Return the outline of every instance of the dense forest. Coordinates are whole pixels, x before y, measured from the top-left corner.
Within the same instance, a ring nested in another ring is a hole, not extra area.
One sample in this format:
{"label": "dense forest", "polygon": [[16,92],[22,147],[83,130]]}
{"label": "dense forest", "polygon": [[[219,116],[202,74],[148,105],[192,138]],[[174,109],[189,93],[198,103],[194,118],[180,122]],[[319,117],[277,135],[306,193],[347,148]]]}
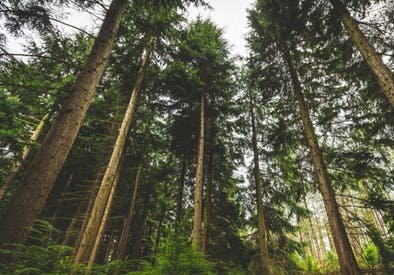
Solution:
{"label": "dense forest", "polygon": [[[247,53],[235,55],[222,30],[213,19],[190,18],[190,9],[210,8],[209,0],[1,0],[0,8],[0,274],[72,274],[189,275],[364,274],[394,274],[394,1],[387,0],[256,0],[247,11]],[[88,13],[95,18],[95,32],[74,25],[60,14],[66,10]],[[22,41],[23,51],[13,48],[15,41]]]}

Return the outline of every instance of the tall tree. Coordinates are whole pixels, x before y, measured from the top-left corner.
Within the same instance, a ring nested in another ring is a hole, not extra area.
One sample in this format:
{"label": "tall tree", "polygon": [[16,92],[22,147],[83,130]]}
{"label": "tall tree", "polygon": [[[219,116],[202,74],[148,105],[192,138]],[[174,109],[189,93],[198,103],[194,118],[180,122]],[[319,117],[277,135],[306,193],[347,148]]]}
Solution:
{"label": "tall tree", "polygon": [[255,114],[253,100],[251,91],[249,91],[249,108],[252,130],[252,138],[253,158],[254,168],[253,170],[254,174],[254,178],[256,197],[257,218],[258,222],[258,238],[260,254],[261,261],[261,265],[263,270],[263,274],[270,274],[270,268],[268,250],[268,244],[267,231],[265,221],[265,213],[263,204],[262,185],[262,181],[260,171],[259,156],[259,152],[257,142],[257,133],[255,119]]}
{"label": "tall tree", "polygon": [[130,130],[133,117],[137,104],[138,95],[140,91],[149,62],[150,57],[153,49],[154,41],[154,37],[148,37],[146,48],[140,70],[139,70],[135,84],[131,95],[130,100],[119,131],[110,160],[99,188],[95,202],[93,206],[91,214],[80,245],[75,256],[75,262],[85,262],[90,256],[93,245],[98,233],[99,227],[104,217],[105,206],[107,205],[108,198],[112,189],[112,185],[114,184],[114,178],[119,167],[121,153],[124,149],[125,143]]}
{"label": "tall tree", "polygon": [[370,68],[375,75],[378,82],[380,86],[387,98],[392,107],[394,108],[394,75],[392,71],[384,63],[380,55],[376,51],[371,43],[365,35],[360,29],[356,20],[352,18],[344,3],[340,0],[329,0],[334,8],[334,12],[338,15],[350,37],[354,44],[357,48],[365,60],[368,64]]}
{"label": "tall tree", "polygon": [[107,12],[101,28],[98,34],[92,49],[83,68],[79,74],[72,91],[68,97],[63,103],[63,107],[53,124],[41,147],[30,164],[13,197],[4,216],[1,221],[0,228],[0,244],[11,243],[22,243],[26,240],[30,227],[41,211],[53,186],[57,176],[65,161],[77,135],[92,99],[96,88],[103,73],[111,51],[112,45],[116,35],[124,9],[126,5],[127,0],[114,0]]}

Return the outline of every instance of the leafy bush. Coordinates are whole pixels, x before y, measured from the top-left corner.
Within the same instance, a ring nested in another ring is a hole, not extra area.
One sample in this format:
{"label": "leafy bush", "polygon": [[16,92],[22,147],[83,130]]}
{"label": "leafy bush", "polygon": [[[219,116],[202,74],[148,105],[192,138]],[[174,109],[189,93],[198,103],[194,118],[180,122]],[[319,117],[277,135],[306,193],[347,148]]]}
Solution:
{"label": "leafy bush", "polygon": [[0,266],[1,274],[27,274],[31,275],[38,274],[68,274],[72,269],[79,270],[80,266],[75,266],[72,261],[72,257],[73,248],[67,246],[55,244],[53,241],[53,237],[57,232],[54,227],[47,222],[41,220],[36,222],[32,232],[31,244],[27,245],[17,244],[19,245],[9,245],[9,249],[0,251],[3,255],[7,255],[12,259],[11,263]]}
{"label": "leafy bush", "polygon": [[128,273],[130,275],[161,275],[165,274],[178,275],[214,275],[214,265],[209,261],[200,253],[196,251],[191,247],[190,243],[182,239],[169,239],[160,246],[159,250],[154,259],[154,265],[147,262],[143,263],[142,271]]}
{"label": "leafy bush", "polygon": [[373,243],[369,243],[363,247],[362,255],[360,261],[361,265],[368,268],[373,268],[381,262],[378,249]]}
{"label": "leafy bush", "polygon": [[320,274],[320,269],[316,260],[312,256],[308,255],[301,257],[297,252],[293,252],[291,255],[291,259],[294,263],[300,270],[304,271],[304,274]]}
{"label": "leafy bush", "polygon": [[325,272],[328,273],[332,273],[339,272],[340,269],[338,257],[334,252],[330,251],[329,251],[326,256],[324,260],[324,265],[323,267]]}

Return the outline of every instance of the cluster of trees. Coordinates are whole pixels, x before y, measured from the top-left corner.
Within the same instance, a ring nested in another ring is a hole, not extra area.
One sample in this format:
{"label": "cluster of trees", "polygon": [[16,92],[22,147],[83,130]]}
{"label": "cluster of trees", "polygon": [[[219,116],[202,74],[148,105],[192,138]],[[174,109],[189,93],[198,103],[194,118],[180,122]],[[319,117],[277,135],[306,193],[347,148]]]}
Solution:
{"label": "cluster of trees", "polygon": [[[232,56],[222,30],[209,20],[187,21],[186,16],[190,6],[205,6],[210,4],[199,0],[134,1],[114,0],[110,3],[93,0],[78,1],[66,0],[7,0],[0,3],[0,15],[5,27],[0,36],[0,126],[0,180],[0,268],[4,274],[81,274],[87,272],[95,274],[303,274],[337,272],[344,274],[361,274],[363,268],[390,275],[394,268],[394,118],[394,4],[390,1],[365,1],[257,0],[248,12],[250,30],[247,36],[249,55],[244,58]],[[64,8],[83,9],[103,20],[96,36],[78,28],[75,35],[64,35],[58,26],[75,27],[60,20],[55,12]],[[8,50],[6,37],[10,35],[25,37],[28,41],[23,54]],[[23,33],[33,30],[40,39],[27,39]]]}

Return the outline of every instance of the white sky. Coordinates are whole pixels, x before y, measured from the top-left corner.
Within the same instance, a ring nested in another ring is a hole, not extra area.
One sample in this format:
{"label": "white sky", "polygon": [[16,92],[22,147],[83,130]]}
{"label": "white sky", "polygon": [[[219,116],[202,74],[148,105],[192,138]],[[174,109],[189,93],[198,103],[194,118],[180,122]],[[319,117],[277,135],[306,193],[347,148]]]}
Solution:
{"label": "white sky", "polygon": [[232,46],[232,53],[246,56],[246,45],[245,36],[248,30],[247,27],[247,14],[246,9],[251,7],[251,5],[256,1],[252,0],[208,0],[208,2],[213,9],[211,10],[200,8],[192,8],[190,14],[190,18],[196,18],[198,14],[203,18],[211,18],[217,25],[225,30],[225,37]]}
{"label": "white sky", "polygon": [[[254,0],[206,0],[213,9],[191,7],[188,16],[190,19],[194,19],[198,16],[200,16],[204,19],[209,18],[225,31],[225,37],[231,46],[231,51],[232,55],[239,55],[246,56],[246,45],[245,36],[247,32],[247,16],[246,9],[250,7]],[[63,21],[86,30],[91,33],[97,31],[101,22],[95,19],[92,15],[69,9],[65,9],[62,13]],[[24,51],[21,45],[25,39],[16,39],[9,37],[7,48],[14,53],[20,53]],[[77,31],[76,30],[62,25],[58,26],[66,32],[72,33]],[[36,37],[36,34],[32,33],[30,37]]]}

